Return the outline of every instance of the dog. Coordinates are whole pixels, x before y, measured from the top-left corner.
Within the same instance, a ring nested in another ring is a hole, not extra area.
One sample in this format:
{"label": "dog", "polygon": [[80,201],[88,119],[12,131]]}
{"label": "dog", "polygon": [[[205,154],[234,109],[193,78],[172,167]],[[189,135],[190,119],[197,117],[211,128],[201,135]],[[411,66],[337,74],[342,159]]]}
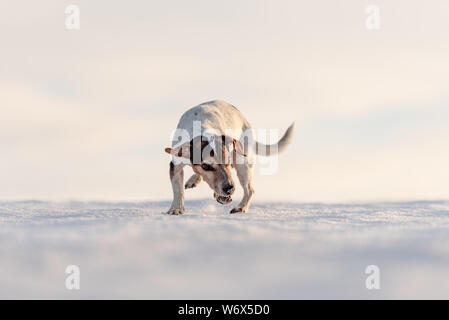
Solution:
{"label": "dog", "polygon": [[[254,164],[254,154],[266,156],[278,153],[285,149],[292,139],[295,123],[293,122],[279,141],[271,146],[253,140],[253,133],[249,123],[238,109],[229,103],[220,100],[216,100],[203,103],[186,111],[180,119],[172,139],[172,148],[165,148],[165,152],[171,155],[169,174],[173,192],[173,201],[167,213],[174,215],[183,214],[185,210],[184,205],[184,189],[194,188],[204,180],[214,192],[214,197],[220,204],[228,204],[233,201],[231,197],[235,190],[235,184],[232,178],[231,169],[235,169],[244,194],[240,203],[230,211],[230,213],[247,212],[254,194],[252,183]],[[190,164],[194,172],[183,187],[184,178],[183,167]]]}

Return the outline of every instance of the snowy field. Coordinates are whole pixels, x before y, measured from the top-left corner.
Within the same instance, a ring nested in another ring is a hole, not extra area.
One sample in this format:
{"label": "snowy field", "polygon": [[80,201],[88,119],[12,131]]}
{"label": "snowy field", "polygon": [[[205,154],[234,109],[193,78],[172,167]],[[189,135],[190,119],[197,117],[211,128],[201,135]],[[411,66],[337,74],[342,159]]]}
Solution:
{"label": "snowy field", "polygon": [[[323,204],[255,203],[248,214],[228,215],[229,207],[223,207],[211,200],[187,202],[185,216],[169,216],[163,213],[169,206],[168,202],[113,203],[99,202],[46,202],[32,201],[0,203],[0,298],[48,298],[71,299],[85,298],[192,299],[232,299],[364,298],[449,298],[449,201],[358,204]],[[81,272],[81,290],[65,289],[66,265],[79,265]],[[376,264],[380,269],[380,290],[368,290],[365,286],[365,267]]]}

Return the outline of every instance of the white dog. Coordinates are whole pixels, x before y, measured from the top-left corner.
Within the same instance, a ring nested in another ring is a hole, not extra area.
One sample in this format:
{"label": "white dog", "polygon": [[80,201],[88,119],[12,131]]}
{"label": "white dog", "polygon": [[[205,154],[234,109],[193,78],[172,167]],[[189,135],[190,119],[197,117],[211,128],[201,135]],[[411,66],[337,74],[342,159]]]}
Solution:
{"label": "white dog", "polygon": [[184,214],[183,166],[190,165],[195,173],[189,179],[185,185],[185,189],[197,187],[201,181],[205,180],[214,191],[214,196],[219,203],[228,205],[232,200],[231,196],[236,188],[231,173],[231,168],[235,169],[240,183],[244,191],[243,200],[229,213],[243,212],[247,211],[254,193],[251,180],[254,166],[254,154],[268,156],[282,151],[289,143],[293,135],[294,123],[289,127],[277,144],[267,145],[254,141],[251,126],[241,113],[233,106],[223,101],[215,100],[201,104],[186,111],[182,116],[179,122],[173,138],[172,148],[166,148],[164,151],[172,155],[169,172],[173,190],[174,198],[168,214]]}

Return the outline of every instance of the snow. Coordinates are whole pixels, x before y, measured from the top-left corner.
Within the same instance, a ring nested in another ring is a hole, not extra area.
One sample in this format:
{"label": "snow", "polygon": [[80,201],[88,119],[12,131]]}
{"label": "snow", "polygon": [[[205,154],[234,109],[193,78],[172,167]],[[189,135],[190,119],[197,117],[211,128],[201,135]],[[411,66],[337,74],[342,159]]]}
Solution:
{"label": "snow", "polygon": [[[210,199],[198,201],[186,201],[186,214],[179,216],[164,215],[170,202],[48,202],[34,201],[0,202],[0,298],[50,298],[67,299],[90,298],[185,299],[246,299],[353,298],[368,299],[387,298],[449,298],[449,201],[398,202],[394,203],[307,204],[301,203],[255,203],[249,213],[229,215],[230,206],[222,206]],[[65,286],[65,269],[67,265],[79,265],[81,272],[81,290],[67,290]],[[376,264],[380,269],[380,290],[368,290],[365,286],[365,267]]]}

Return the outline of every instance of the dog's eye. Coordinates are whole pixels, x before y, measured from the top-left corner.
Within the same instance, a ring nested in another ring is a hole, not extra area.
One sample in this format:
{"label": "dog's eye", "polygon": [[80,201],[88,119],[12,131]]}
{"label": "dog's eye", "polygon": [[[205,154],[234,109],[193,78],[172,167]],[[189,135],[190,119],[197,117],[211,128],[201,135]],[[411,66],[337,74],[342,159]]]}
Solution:
{"label": "dog's eye", "polygon": [[202,169],[206,171],[212,171],[215,169],[210,165],[205,163],[203,164],[202,165]]}

